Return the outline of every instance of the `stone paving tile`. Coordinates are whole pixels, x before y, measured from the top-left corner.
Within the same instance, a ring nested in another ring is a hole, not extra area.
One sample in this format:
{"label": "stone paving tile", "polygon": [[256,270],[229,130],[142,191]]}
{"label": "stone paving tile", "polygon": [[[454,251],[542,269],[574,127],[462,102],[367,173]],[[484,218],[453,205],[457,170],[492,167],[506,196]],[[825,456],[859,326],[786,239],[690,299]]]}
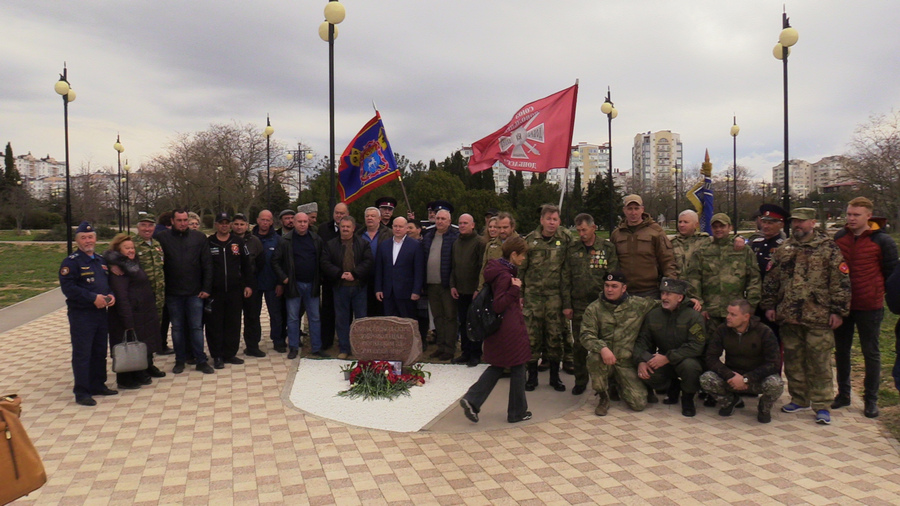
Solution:
{"label": "stone paving tile", "polygon": [[729,419],[717,416],[715,409],[702,408],[694,419],[683,418],[678,407],[652,405],[644,413],[633,413],[615,402],[606,418],[595,417],[589,404],[547,422],[495,431],[448,434],[426,432],[403,434],[351,427],[300,413],[283,402],[292,363],[276,352],[206,376],[191,369],[176,377],[170,373],[175,358],[161,356],[156,363],[169,374],[149,387],[98,399],[95,409],[73,403],[67,321],[64,308],[0,335],[0,392],[23,396],[23,421],[43,458],[50,479],[42,489],[19,501],[23,504],[438,504],[754,504],[778,502],[788,504],[896,504],[900,488],[900,454],[896,443],[884,435],[875,421],[864,418],[858,406],[834,413],[834,426],[815,426],[811,414],[774,414],[772,423],[764,426],[755,421],[755,399]]}

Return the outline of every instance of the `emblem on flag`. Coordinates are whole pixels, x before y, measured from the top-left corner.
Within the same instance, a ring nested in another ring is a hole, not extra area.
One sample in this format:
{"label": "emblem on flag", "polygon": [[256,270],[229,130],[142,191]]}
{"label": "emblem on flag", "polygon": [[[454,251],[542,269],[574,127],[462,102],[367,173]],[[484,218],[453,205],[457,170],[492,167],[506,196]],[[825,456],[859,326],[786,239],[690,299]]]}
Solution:
{"label": "emblem on flag", "polygon": [[349,204],[371,190],[381,185],[397,178],[399,174],[394,156],[386,135],[380,115],[377,111],[375,116],[359,131],[341,155],[340,161],[338,183],[338,191],[341,201]]}

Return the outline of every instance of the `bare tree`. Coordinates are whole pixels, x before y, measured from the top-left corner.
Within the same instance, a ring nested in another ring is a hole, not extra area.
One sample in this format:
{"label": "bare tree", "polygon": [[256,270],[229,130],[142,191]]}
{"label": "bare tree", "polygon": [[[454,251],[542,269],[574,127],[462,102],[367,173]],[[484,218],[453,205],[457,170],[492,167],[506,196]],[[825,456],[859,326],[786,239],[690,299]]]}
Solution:
{"label": "bare tree", "polygon": [[858,182],[862,193],[872,197],[877,206],[890,216],[900,220],[900,111],[893,111],[889,114],[873,115],[868,122],[858,126],[850,143],[851,152],[847,154],[846,166],[850,178]]}

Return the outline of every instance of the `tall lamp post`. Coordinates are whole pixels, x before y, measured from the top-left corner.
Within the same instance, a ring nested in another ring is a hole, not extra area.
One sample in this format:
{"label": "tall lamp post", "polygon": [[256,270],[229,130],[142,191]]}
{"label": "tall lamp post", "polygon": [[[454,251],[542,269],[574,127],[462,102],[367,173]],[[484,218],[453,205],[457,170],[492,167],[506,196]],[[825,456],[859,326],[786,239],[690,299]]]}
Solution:
{"label": "tall lamp post", "polygon": [[680,195],[678,183],[679,175],[683,170],[676,165],[670,170],[673,174],[674,178],[675,194],[675,215],[676,227],[679,217],[679,199]]}
{"label": "tall lamp post", "polygon": [[125,176],[123,179],[125,191],[124,192],[124,199],[125,205],[124,204],[125,231],[130,233],[130,218],[131,214],[130,209],[130,199],[129,176],[131,167],[128,162],[127,157],[123,169],[125,172]]}
{"label": "tall lamp post", "polygon": [[217,166],[216,169],[217,198],[217,210],[215,214],[225,211],[222,209],[221,188],[221,178],[222,166]]}
{"label": "tall lamp post", "polygon": [[124,198],[122,188],[122,171],[121,154],[124,150],[124,148],[120,141],[119,135],[117,133],[117,139],[113,146],[117,153],[117,165],[118,165],[116,181],[117,185],[117,219],[119,232],[123,232],[123,211],[122,206]]}
{"label": "tall lamp post", "polygon": [[[269,117],[267,113],[267,125],[264,130],[264,135],[266,139],[266,153],[267,157],[266,164],[266,176],[267,206],[266,208],[271,210],[271,191],[270,168],[270,136],[274,133],[274,129],[271,125]],[[220,166],[217,170],[221,170]],[[221,201],[219,205],[221,208]]]}
{"label": "tall lamp post", "polygon": [[[789,154],[788,115],[788,57],[790,53],[790,47],[797,43],[799,36],[797,30],[791,27],[786,12],[783,12],[782,21],[782,30],[779,36],[778,42],[773,49],[773,54],[776,59],[782,60],[783,64],[783,85],[784,107],[784,171],[783,194],[783,208],[790,214],[789,173]],[[784,232],[789,233],[789,226]]]}
{"label": "tall lamp post", "polygon": [[733,219],[734,227],[733,231],[735,235],[738,233],[738,224],[737,197],[737,176],[736,153],[736,138],[741,128],[736,123],[736,114],[733,118],[733,125],[730,130],[730,133],[733,138],[733,192],[734,196],[733,215]]}
{"label": "tall lamp post", "polygon": [[334,41],[338,34],[337,25],[345,19],[345,7],[337,0],[330,0],[326,5],[324,11],[325,20],[319,27],[319,36],[329,44],[329,108],[330,130],[330,153],[329,157],[330,169],[330,192],[329,205],[332,210],[336,204],[335,193],[335,116],[334,93]]}
{"label": "tall lamp post", "polygon": [[54,86],[54,90],[62,97],[64,108],[65,155],[66,187],[66,214],[67,248],[68,254],[72,254],[73,248],[71,205],[70,188],[69,138],[68,137],[68,103],[75,100],[76,94],[67,80],[67,70],[65,62],[63,72]]}
{"label": "tall lamp post", "polygon": [[609,218],[608,222],[609,230],[610,237],[615,226],[614,207],[613,197],[614,199],[612,168],[613,167],[611,129],[612,120],[617,117],[618,112],[611,100],[611,93],[608,86],[608,92],[604,102],[601,106],[601,112],[607,115],[608,121],[608,158],[609,162],[608,169],[608,182]]}
{"label": "tall lamp post", "polygon": [[298,204],[302,204],[302,180],[303,160],[311,160],[313,157],[312,150],[307,148],[306,149],[302,148],[302,144],[298,142],[297,150],[289,150],[287,154],[287,159],[290,161],[296,159],[298,167],[298,185],[297,200]]}

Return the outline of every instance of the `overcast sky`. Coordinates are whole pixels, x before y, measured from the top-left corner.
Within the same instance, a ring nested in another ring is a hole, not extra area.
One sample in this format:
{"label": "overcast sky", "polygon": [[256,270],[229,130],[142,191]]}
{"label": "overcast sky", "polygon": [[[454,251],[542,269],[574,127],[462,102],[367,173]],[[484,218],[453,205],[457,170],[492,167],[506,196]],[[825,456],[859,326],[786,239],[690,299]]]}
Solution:
{"label": "overcast sky", "polygon": [[[414,160],[440,159],[498,129],[523,105],[580,82],[574,142],[602,143],[607,139],[606,119],[599,110],[609,85],[620,116],[613,122],[614,167],[630,170],[632,141],[636,133],[668,129],[681,134],[686,168],[698,165],[708,147],[717,172],[732,164],[732,141],[729,131],[734,113],[740,126],[737,163],[768,179],[783,154],[782,65],[771,54],[781,28],[782,1],[546,0],[456,0],[452,1],[342,0],[348,12],[335,44],[336,148],[339,154],[378,104],[394,151]],[[276,140],[290,146],[302,140],[320,156],[328,154],[328,48],[316,32],[323,19],[324,0],[264,1],[78,1],[0,0],[3,24],[0,141],[11,141],[15,153],[64,158],[62,103],[52,89],[65,60],[77,99],[69,107],[72,169],[90,163],[93,169],[115,165],[114,141],[118,132],[133,168],[163,151],[176,134],[204,130],[212,123],[254,123],[262,129],[270,113]],[[857,2],[810,0],[789,2],[785,7],[800,38],[790,57],[790,155],[810,161],[845,152],[855,127],[871,116],[900,106],[900,7],[895,0]]]}

